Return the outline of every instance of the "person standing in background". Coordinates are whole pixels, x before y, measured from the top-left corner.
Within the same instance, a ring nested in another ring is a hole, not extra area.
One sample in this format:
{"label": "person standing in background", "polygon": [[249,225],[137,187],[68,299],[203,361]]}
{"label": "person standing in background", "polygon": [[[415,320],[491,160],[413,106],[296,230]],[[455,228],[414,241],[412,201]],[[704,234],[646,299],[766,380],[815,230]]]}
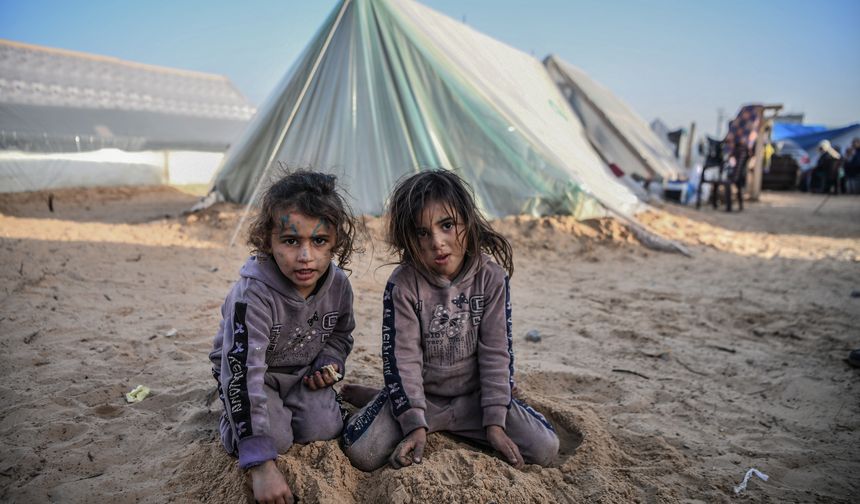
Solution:
{"label": "person standing in background", "polygon": [[860,193],[860,137],[855,137],[849,147],[846,151],[844,168],[846,185],[845,189],[847,194],[856,194]]}
{"label": "person standing in background", "polygon": [[821,192],[830,194],[832,189],[834,194],[838,193],[838,173],[841,156],[831,145],[829,141],[825,139],[819,143],[818,148],[820,155],[814,169],[813,182],[816,178],[821,180]]}

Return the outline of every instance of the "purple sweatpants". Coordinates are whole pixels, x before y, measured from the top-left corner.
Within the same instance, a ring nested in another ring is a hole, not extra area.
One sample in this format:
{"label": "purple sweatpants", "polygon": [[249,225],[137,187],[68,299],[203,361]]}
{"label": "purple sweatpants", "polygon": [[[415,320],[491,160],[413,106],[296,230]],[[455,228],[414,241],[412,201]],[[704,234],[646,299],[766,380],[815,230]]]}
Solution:
{"label": "purple sweatpants", "polygon": [[[395,448],[405,435],[393,414],[387,393],[384,389],[370,402],[349,419],[344,430],[343,441],[346,454],[355,467],[364,471],[372,471],[384,465]],[[552,427],[542,415],[521,401],[514,400],[509,407],[505,423],[505,432],[517,446],[526,462],[546,466],[554,460],[558,452],[560,442]],[[444,431],[485,444],[487,443],[480,404],[480,390],[470,394],[452,398],[426,395],[425,417],[429,426],[429,432]]]}
{"label": "purple sweatpants", "polygon": [[[265,373],[265,389],[267,397],[267,408],[269,420],[269,434],[273,439],[278,453],[284,453],[295,443],[308,443],[313,441],[334,439],[340,435],[343,427],[343,422],[339,405],[336,400],[334,390],[330,387],[313,391],[303,384],[301,379],[310,368],[303,368],[301,374]],[[220,425],[221,440],[226,450],[232,454],[237,454],[236,441],[234,437],[234,430],[228,421],[226,415],[222,415]]]}

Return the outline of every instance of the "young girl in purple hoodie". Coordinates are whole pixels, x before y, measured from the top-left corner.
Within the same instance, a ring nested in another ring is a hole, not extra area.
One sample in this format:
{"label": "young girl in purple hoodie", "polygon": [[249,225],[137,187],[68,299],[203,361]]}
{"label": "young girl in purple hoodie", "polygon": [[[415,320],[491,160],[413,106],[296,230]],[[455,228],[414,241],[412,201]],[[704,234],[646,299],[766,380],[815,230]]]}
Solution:
{"label": "young girl in purple hoodie", "polygon": [[270,187],[263,198],[261,210],[250,228],[248,242],[255,254],[247,260],[222,307],[222,320],[210,358],[224,408],[220,423],[221,440],[228,453],[238,456],[239,466],[250,471],[254,496],[257,502],[293,502],[291,491],[275,462],[279,453],[285,453],[294,442],[302,443],[336,438],[342,431],[343,419],[331,385],[343,377],[345,361],[353,346],[353,297],[350,284],[343,270],[353,252],[354,220],[347,205],[337,190],[335,176],[299,170],[286,176]]}
{"label": "young girl in purple hoodie", "polygon": [[381,390],[355,385],[346,386],[342,391],[343,398],[362,408],[348,420],[342,439],[347,456],[357,468],[370,472],[388,462],[396,468],[421,462],[428,432],[445,431],[492,446],[510,464],[521,469],[524,462],[547,465],[557,456],[559,441],[552,427],[542,415],[513,397],[513,363],[509,277],[513,271],[511,246],[481,215],[465,182],[451,171],[439,170],[420,172],[398,183],[391,197],[388,210],[388,241],[399,257],[399,264],[389,279],[383,296],[382,351],[385,388]]}

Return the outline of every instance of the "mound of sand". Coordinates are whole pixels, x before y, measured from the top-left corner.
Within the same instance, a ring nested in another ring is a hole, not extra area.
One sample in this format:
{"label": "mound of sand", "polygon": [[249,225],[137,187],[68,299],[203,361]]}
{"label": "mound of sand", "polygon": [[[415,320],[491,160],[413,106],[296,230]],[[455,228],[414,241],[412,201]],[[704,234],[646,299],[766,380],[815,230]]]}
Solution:
{"label": "mound of sand", "polygon": [[[753,480],[743,495],[759,502],[853,502],[858,491],[858,372],[843,361],[851,349],[860,346],[860,299],[854,298],[860,254],[860,199],[833,197],[820,208],[821,195],[769,194],[740,214],[667,207],[639,216],[644,225],[691,248],[692,258],[646,250],[626,227],[613,220],[580,223],[568,218],[510,217],[493,223],[514,244],[516,269],[512,286],[517,382],[523,398],[548,416],[562,438],[561,455],[553,467],[514,470],[488,450],[442,434],[431,435],[423,464],[397,471],[387,467],[367,474],[351,468],[335,440],[294,447],[277,461],[301,502],[728,502],[747,468],[755,467],[771,476],[768,482]],[[222,204],[195,215],[182,214],[196,198],[169,188],[117,188],[55,191],[50,212],[47,193],[0,195],[0,242],[3,252],[1,329],[4,339],[0,469],[0,500],[14,502],[120,500],[148,502],[249,502],[246,476],[223,451],[217,438],[218,405],[206,355],[219,321],[219,307],[248,251],[244,246],[226,247],[243,209]],[[384,221],[367,217],[363,251],[351,264],[357,324],[347,381],[381,386],[379,344],[381,292],[392,266],[381,239]],[[140,383],[153,389],[152,395],[141,403],[127,404],[122,395]],[[538,330],[543,339],[536,344],[523,339],[528,330]]]}

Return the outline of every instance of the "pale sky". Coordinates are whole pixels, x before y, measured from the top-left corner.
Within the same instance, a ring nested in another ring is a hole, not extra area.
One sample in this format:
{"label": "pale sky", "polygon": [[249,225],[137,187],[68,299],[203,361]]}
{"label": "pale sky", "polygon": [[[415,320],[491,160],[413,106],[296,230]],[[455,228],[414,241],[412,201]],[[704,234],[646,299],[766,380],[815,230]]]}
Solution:
{"label": "pale sky", "polygon": [[[742,104],[754,102],[783,103],[787,111],[805,113],[807,122],[838,126],[860,121],[860,0],[801,1],[797,0],[648,0],[424,0],[424,4],[540,59],[551,52],[579,67],[624,100],[648,122],[658,117],[671,127],[686,127],[695,120],[699,132],[715,133],[718,109],[724,109],[727,121]],[[0,38],[121,58],[139,62],[227,75],[254,105],[261,103],[318,29],[329,12],[340,3],[333,0],[246,0],[242,2],[184,0],[62,2],[45,0],[0,0]]]}

